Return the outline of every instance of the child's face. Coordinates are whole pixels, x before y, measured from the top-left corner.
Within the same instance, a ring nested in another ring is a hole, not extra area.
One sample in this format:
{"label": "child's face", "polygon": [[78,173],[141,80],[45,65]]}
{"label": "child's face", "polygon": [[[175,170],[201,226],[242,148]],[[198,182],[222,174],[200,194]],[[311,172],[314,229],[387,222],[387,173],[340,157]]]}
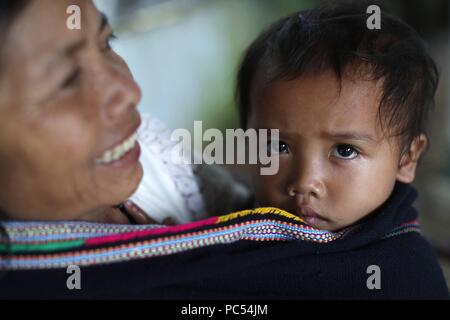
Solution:
{"label": "child's face", "polygon": [[379,126],[377,113],[381,91],[378,83],[367,81],[354,81],[343,78],[341,92],[336,78],[331,72],[289,81],[278,81],[262,90],[258,88],[258,81],[256,81],[252,95],[248,128],[280,129],[280,141],[270,143],[272,153],[279,153],[279,171],[276,175],[266,176],[259,175],[259,168],[252,169],[252,181],[258,203],[262,206],[275,206],[299,215],[309,224],[317,228],[335,231],[350,225],[369,214],[386,201],[393,189],[396,180],[408,183],[414,179],[416,161],[426,142],[422,140],[420,145],[410,149],[418,156],[406,161],[400,155],[399,139],[386,137]]}

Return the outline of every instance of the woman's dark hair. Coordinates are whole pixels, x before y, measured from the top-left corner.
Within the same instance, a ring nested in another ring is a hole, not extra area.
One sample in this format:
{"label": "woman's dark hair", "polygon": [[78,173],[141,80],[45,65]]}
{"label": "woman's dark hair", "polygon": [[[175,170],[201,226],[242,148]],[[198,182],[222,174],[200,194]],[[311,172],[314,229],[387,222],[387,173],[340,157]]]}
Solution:
{"label": "woman's dark hair", "polygon": [[[10,26],[14,20],[25,7],[28,4],[29,0],[1,0],[0,3],[0,75],[1,73],[1,67],[3,62],[1,58],[2,58],[2,50],[4,49],[2,45],[4,42],[5,38]],[[1,221],[5,218],[0,210],[0,244],[4,244],[9,245],[9,238],[6,230]],[[0,278],[2,277],[2,273],[0,270]],[[8,253],[8,246],[6,251]]]}
{"label": "woman's dark hair", "polygon": [[[2,44],[4,43],[5,38],[10,26],[13,21],[25,7],[29,2],[29,0],[1,0],[0,3],[0,57],[1,59],[2,50],[4,49]],[[3,61],[0,59],[0,68]],[[0,70],[1,73],[1,67]]]}
{"label": "woman's dark hair", "polygon": [[369,29],[366,24],[370,14],[366,13],[369,3],[362,1],[355,2],[337,2],[313,9],[295,13],[276,22],[258,37],[247,50],[238,73],[236,96],[240,112],[241,124],[245,129],[250,112],[252,84],[257,75],[263,77],[266,85],[281,79],[295,79],[307,74],[317,73],[332,70],[340,82],[344,73],[365,80],[383,80],[382,95],[378,112],[379,121],[384,131],[389,130],[392,134],[402,137],[402,147],[407,148],[415,137],[425,132],[425,122],[428,114],[434,103],[434,97],[439,77],[435,63],[428,53],[425,44],[414,30],[398,18],[388,14],[384,8],[381,9],[381,29]]}

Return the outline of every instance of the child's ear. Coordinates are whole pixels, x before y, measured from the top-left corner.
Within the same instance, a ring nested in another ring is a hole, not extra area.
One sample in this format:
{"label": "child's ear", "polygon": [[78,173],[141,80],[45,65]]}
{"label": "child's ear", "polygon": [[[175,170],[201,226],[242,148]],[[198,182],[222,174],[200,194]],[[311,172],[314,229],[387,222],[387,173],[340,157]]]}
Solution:
{"label": "child's ear", "polygon": [[420,134],[419,136],[414,139],[410,145],[409,149],[402,155],[399,166],[397,174],[397,180],[401,182],[407,183],[411,183],[414,179],[418,161],[421,155],[425,150],[427,146],[428,142],[427,138],[424,134]]}

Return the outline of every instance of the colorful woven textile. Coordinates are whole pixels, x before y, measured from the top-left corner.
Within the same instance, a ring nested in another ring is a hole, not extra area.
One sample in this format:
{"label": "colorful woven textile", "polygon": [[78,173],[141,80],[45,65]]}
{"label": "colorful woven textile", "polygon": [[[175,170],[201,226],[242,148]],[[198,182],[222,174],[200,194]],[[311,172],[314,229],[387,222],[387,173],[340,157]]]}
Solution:
{"label": "colorful woven textile", "polygon": [[[318,230],[307,225],[299,217],[275,208],[259,208],[207,219],[192,223],[174,226],[146,225],[113,225],[73,222],[58,222],[52,223],[34,222],[30,223],[10,222],[4,224],[9,236],[9,243],[0,243],[0,269],[7,270],[34,269],[65,268],[70,265],[88,266],[175,254],[193,249],[244,240],[249,241],[284,241],[293,240],[320,243],[327,243],[341,239],[353,229],[349,228],[335,233],[324,230]],[[390,237],[406,232],[419,231],[418,224],[414,221],[400,226],[385,237]]]}

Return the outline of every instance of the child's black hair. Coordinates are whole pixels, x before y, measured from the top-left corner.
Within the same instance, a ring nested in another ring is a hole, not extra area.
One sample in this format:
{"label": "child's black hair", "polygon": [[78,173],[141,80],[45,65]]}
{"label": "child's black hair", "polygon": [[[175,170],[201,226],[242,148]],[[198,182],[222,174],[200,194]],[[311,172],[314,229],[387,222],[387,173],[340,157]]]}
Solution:
{"label": "child's black hair", "polygon": [[352,75],[368,80],[382,80],[383,87],[378,116],[383,129],[396,130],[390,134],[401,136],[403,148],[408,147],[415,137],[425,132],[425,122],[428,114],[434,103],[434,98],[439,76],[435,63],[428,53],[426,46],[417,33],[408,25],[398,18],[386,13],[385,9],[381,7],[381,29],[370,30],[367,26],[367,20],[371,14],[366,13],[369,3],[359,2],[338,2],[313,9],[295,13],[276,22],[258,37],[247,50],[238,73],[236,96],[240,111],[241,125],[246,128],[250,111],[252,86],[256,75],[262,75],[266,85],[281,79],[294,79],[306,74],[316,73],[332,70],[340,81],[344,73],[350,71]]}

